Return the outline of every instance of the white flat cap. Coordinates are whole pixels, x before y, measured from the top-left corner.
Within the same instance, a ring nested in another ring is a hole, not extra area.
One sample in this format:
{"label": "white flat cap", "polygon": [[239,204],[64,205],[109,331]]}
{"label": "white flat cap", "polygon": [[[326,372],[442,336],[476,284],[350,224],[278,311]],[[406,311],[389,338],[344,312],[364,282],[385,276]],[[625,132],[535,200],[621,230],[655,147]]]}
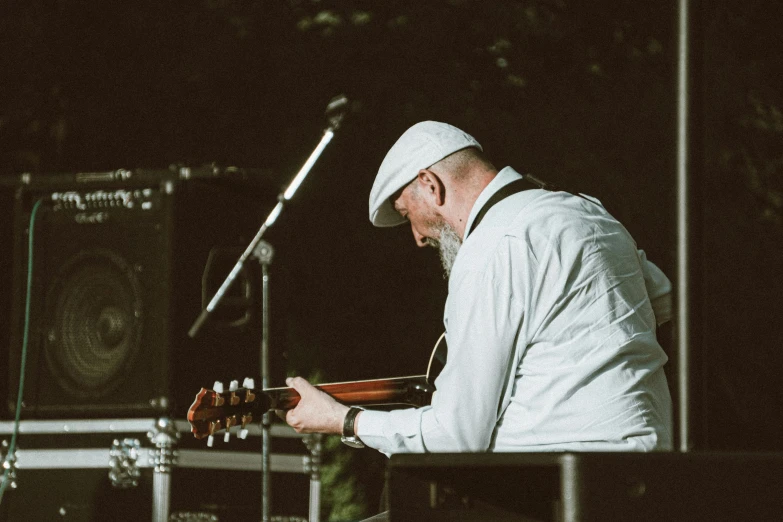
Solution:
{"label": "white flat cap", "polygon": [[421,169],[428,168],[444,158],[464,148],[473,147],[482,150],[481,146],[472,136],[449,124],[433,121],[426,121],[415,124],[403,133],[384,158],[374,182],[369,199],[369,217],[374,226],[389,227],[404,223],[405,219],[395,210],[389,198],[412,181]]}

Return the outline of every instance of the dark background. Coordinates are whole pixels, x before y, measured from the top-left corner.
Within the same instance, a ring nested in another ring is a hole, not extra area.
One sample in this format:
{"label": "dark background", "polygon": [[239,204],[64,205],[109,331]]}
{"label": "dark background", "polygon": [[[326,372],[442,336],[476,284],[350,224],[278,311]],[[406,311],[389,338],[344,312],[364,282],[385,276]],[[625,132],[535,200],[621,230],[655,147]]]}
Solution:
{"label": "dark background", "polygon": [[[386,2],[377,4],[345,0],[232,1],[220,0],[127,3],[6,0],[0,18],[0,170],[3,174],[69,172],[215,163],[266,169],[273,192],[285,186],[316,144],[326,123],[322,113],[331,97],[345,92],[355,109],[267,238],[277,249],[271,302],[281,310],[285,341],[272,348],[285,356],[283,372],[317,376],[324,381],[421,373],[439,332],[446,287],[435,252],[415,249],[408,229],[375,230],[368,221],[367,199],[374,175],[387,149],[410,124],[426,119],[449,121],[476,136],[498,168],[507,165],[596,196],[628,227],[640,246],[673,280],[675,265],[675,2],[651,3],[624,1],[589,3],[562,0]],[[782,169],[781,5],[774,0],[709,1],[700,12],[699,69],[703,88],[695,99],[703,123],[696,200],[698,319],[697,443],[700,449],[780,450],[780,374],[783,211]]]}

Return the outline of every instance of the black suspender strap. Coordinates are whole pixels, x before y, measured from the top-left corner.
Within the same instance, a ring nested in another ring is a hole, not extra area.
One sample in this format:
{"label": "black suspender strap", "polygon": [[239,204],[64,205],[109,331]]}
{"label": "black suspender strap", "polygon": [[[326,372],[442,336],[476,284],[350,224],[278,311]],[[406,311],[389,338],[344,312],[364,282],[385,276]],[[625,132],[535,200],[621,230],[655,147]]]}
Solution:
{"label": "black suspender strap", "polygon": [[534,188],[524,177],[509,183],[493,194],[478,212],[471,226],[469,233],[473,231],[483,219],[485,215],[491,207],[508,197],[519,192]]}
{"label": "black suspender strap", "polygon": [[552,184],[545,182],[530,174],[524,174],[522,178],[509,183],[492,195],[479,211],[471,226],[469,234],[477,227],[491,207],[510,196],[528,189],[538,188],[550,191],[562,191],[582,198],[595,204],[595,202],[579,194],[558,187]]}

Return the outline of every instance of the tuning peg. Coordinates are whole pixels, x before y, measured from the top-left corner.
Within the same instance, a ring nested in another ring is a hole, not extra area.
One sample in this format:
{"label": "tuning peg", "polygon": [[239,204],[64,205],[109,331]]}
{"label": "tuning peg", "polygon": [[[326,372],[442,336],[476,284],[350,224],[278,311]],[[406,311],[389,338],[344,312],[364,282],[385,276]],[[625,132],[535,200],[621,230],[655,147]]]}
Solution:
{"label": "tuning peg", "polygon": [[243,440],[247,438],[249,431],[248,429],[243,429],[239,432],[238,437]]}
{"label": "tuning peg", "polygon": [[213,447],[214,441],[214,437],[213,435],[209,435],[208,437],[207,444],[208,447]]}
{"label": "tuning peg", "polygon": [[224,387],[222,382],[220,381],[215,381],[214,385],[213,386],[213,390],[214,392],[219,394],[224,392]]}
{"label": "tuning peg", "polygon": [[247,377],[246,377],[243,382],[243,388],[252,389],[256,388],[255,387],[255,383],[253,378]]}
{"label": "tuning peg", "polygon": [[230,431],[228,430],[227,429],[224,435],[224,442],[227,443],[229,442],[230,438]]}
{"label": "tuning peg", "polygon": [[239,385],[238,380],[233,380],[230,382],[229,391],[236,391],[239,387]]}

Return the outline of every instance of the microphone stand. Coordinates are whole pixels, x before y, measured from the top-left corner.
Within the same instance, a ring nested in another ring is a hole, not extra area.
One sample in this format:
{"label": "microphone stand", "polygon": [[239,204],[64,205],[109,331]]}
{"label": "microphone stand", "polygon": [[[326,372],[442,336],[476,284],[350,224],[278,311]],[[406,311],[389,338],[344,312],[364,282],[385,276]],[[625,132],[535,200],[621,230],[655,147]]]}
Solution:
{"label": "microphone stand", "polygon": [[[262,267],[262,298],[263,316],[260,366],[262,377],[262,389],[269,388],[269,277],[268,268],[271,263],[273,252],[271,245],[261,239],[264,234],[274,223],[280,215],[286,202],[291,199],[333,137],[343,120],[348,103],[347,99],[343,94],[331,99],[326,109],[326,115],[329,123],[319,143],[285,190],[277,196],[278,201],[246,249],[236,263],[213,297],[190,328],[188,336],[193,339],[220,302],[243,267],[248,258],[256,256]],[[268,411],[262,419],[262,522],[269,522],[271,498],[270,491],[270,432],[271,424]]]}
{"label": "microphone stand", "polygon": [[190,328],[188,334],[189,338],[195,338],[201,328],[218,305],[237,276],[243,268],[246,261],[253,253],[262,237],[269,227],[273,225],[283,210],[285,203],[291,199],[340,126],[348,104],[347,98],[343,95],[339,95],[331,100],[327,106],[326,115],[329,121],[329,125],[325,130],[322,138],[303,166],[293,179],[285,191],[278,195],[278,201],[246,249],[240,257],[213,297]]}
{"label": "microphone stand", "polygon": [[[269,388],[269,351],[270,329],[269,269],[274,253],[273,248],[268,242],[261,240],[254,251],[254,256],[260,264],[262,269],[262,332],[260,356],[260,363],[262,383],[261,389]],[[262,522],[269,522],[271,506],[270,481],[270,433],[271,427],[270,412],[264,412],[262,419],[262,500],[261,504],[262,510]]]}

